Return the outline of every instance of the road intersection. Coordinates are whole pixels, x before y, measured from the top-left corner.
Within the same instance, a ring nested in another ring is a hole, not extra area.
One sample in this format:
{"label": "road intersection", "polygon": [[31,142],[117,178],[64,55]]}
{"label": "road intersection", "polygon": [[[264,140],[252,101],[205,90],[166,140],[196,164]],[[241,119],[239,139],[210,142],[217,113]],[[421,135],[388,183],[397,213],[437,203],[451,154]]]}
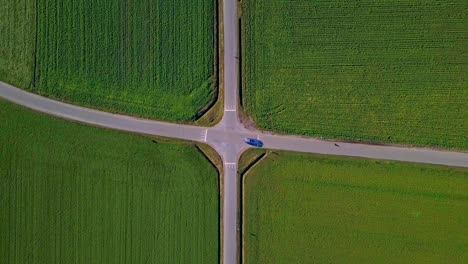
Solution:
{"label": "road intersection", "polygon": [[[0,97],[28,108],[55,116],[87,124],[128,132],[168,137],[206,143],[216,150],[222,158],[224,163],[223,180],[223,211],[222,215],[223,223],[223,264],[238,263],[238,255],[240,247],[239,234],[240,229],[238,215],[239,187],[240,181],[237,170],[238,160],[242,152],[251,146],[244,144],[244,138],[249,137],[258,138],[263,141],[265,147],[271,149],[348,156],[393,160],[464,167],[468,167],[468,153],[442,151],[425,148],[413,148],[338,142],[293,136],[276,135],[258,131],[250,131],[243,127],[237,116],[237,111],[225,111],[222,121],[214,127],[202,127],[141,119],[123,115],[109,113],[64,103],[33,94],[4,83],[0,83]],[[225,98],[225,100],[232,100],[232,98]]]}
{"label": "road intersection", "polygon": [[285,150],[303,152],[393,160],[454,166],[468,167],[468,153],[442,151],[425,148],[414,148],[337,142],[294,136],[275,135],[266,132],[247,130],[239,120],[238,110],[239,94],[239,21],[237,14],[237,0],[224,0],[223,13],[224,19],[224,114],[222,119],[215,127],[202,127],[142,119],[123,115],[109,113],[60,102],[33,94],[4,83],[0,82],[0,97],[31,109],[59,117],[79,122],[107,128],[136,133],[161,136],[205,143],[215,149],[222,158],[224,164],[223,175],[222,250],[223,264],[233,264],[239,262],[240,243],[239,238],[239,193],[240,181],[237,170],[239,157],[249,146],[244,143],[244,138],[248,137],[259,138],[264,142],[264,146],[269,149]]}

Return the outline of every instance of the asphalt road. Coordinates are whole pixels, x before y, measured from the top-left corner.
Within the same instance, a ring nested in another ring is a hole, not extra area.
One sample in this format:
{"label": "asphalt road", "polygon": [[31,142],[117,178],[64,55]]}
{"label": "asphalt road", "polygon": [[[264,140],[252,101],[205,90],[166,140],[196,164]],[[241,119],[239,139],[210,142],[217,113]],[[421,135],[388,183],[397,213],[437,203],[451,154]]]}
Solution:
{"label": "asphalt road", "polygon": [[239,80],[239,41],[238,37],[239,21],[237,15],[236,0],[224,0],[224,81],[225,107],[223,119],[214,127],[208,128],[142,119],[128,116],[109,113],[72,105],[39,96],[0,82],[0,97],[31,109],[70,120],[102,127],[136,133],[161,136],[188,140],[206,143],[214,148],[220,155],[224,161],[223,184],[224,188],[222,196],[223,200],[222,226],[223,230],[222,257],[224,264],[231,264],[238,263],[240,248],[239,233],[240,229],[238,215],[240,194],[239,193],[240,180],[237,171],[239,157],[243,151],[250,147],[243,142],[245,137],[252,137],[262,139],[265,148],[323,154],[362,157],[376,159],[382,159],[455,166],[468,167],[468,153],[441,151],[424,148],[413,148],[336,142],[293,136],[274,135],[257,131],[248,131],[240,122],[237,113]]}

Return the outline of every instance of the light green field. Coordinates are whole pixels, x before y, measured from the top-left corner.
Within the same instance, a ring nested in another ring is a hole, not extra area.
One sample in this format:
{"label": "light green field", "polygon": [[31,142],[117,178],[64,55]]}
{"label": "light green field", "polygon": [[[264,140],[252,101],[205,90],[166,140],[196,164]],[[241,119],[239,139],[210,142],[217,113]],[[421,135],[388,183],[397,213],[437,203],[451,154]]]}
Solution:
{"label": "light green field", "polygon": [[279,154],[272,153],[251,169],[244,177],[244,257],[247,264],[292,263],[465,263],[468,258],[468,222],[465,217],[468,210],[468,170],[464,169],[415,164],[280,152]]}
{"label": "light green field", "polygon": [[209,0],[158,1],[154,0],[131,1],[125,0],[78,1],[68,0],[49,0],[27,1],[0,0],[0,6],[5,9],[0,12],[0,31],[2,35],[0,55],[0,79],[44,95],[83,105],[110,111],[128,113],[134,115],[174,121],[188,121],[196,119],[213,98],[215,79],[215,1]]}
{"label": "light green field", "polygon": [[0,262],[12,264],[37,263],[81,263],[85,264],[152,263],[219,263],[219,192],[217,172],[209,162],[191,146],[186,144],[165,142],[154,143],[151,139],[67,122],[32,112],[0,100],[0,246]]}
{"label": "light green field", "polygon": [[370,0],[360,1],[326,0],[311,1],[257,0],[243,0],[242,32],[243,36],[243,104],[260,128],[286,133],[352,140],[438,146],[446,148],[468,149],[468,73],[468,1],[462,0],[437,1],[401,0]]}

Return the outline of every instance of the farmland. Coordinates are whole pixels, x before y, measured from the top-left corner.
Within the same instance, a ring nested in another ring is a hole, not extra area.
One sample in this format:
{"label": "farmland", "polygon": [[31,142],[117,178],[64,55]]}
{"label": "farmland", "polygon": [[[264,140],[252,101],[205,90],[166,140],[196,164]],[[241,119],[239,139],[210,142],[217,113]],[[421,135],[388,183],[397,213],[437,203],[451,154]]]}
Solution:
{"label": "farmland", "polygon": [[35,31],[34,20],[35,12],[33,0],[0,0],[0,80],[22,87],[27,87],[31,84],[31,80],[33,72],[34,54],[35,40],[34,35]]}
{"label": "farmland", "polygon": [[141,137],[67,122],[30,111],[0,100],[0,235],[0,258],[2,263],[152,263],[219,263],[219,185],[216,171],[210,163],[190,145]]}
{"label": "farmland", "polygon": [[243,105],[260,128],[279,132],[348,140],[394,143],[435,146],[446,148],[467,149],[468,113],[468,25],[467,14],[468,2],[461,0],[439,1],[379,1],[375,0],[357,1],[321,1],[244,0],[242,14]]}
{"label": "farmland", "polygon": [[464,263],[468,257],[468,239],[466,215],[468,208],[468,170],[465,169],[416,164],[282,152],[276,153],[272,152],[244,176],[244,228],[243,243],[245,263],[396,263]]}
{"label": "farmland", "polygon": [[[134,115],[174,121],[186,121],[196,119],[202,109],[212,100],[215,83],[215,1],[205,0],[162,1],[148,0],[139,1],[111,0],[98,1],[48,0],[26,1],[0,0],[0,4],[7,6],[7,11],[2,11],[0,18],[3,42],[9,45],[0,54],[0,78],[37,93],[70,102],[114,112],[122,112]],[[20,27],[12,26],[21,18],[24,25]]]}

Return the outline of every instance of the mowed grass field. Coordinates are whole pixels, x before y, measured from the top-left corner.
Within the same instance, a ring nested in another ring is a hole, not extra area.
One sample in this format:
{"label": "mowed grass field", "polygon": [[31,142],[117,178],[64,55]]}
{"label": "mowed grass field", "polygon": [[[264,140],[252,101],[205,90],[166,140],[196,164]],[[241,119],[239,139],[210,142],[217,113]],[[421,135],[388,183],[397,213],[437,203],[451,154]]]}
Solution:
{"label": "mowed grass field", "polygon": [[165,142],[154,143],[151,139],[67,122],[30,111],[0,100],[0,262],[12,264],[37,263],[94,263],[98,264],[139,263],[219,263],[219,187],[217,172],[209,162],[191,146],[186,144]]}
{"label": "mowed grass field", "polygon": [[270,154],[248,172],[244,177],[244,256],[246,264],[279,263],[465,263],[468,256],[468,223],[465,218],[468,207],[468,170],[464,169],[415,164],[281,152]]}
{"label": "mowed grass field", "polygon": [[467,133],[468,129],[468,2],[461,0],[437,1],[395,0],[387,1],[367,0],[363,1],[325,0],[314,1],[244,0],[242,13],[243,89],[243,104],[260,128],[285,133],[302,134],[310,136],[351,140],[435,146],[446,148],[468,149]]}
{"label": "mowed grass field", "polygon": [[6,81],[43,95],[83,105],[110,111],[128,113],[134,115],[174,121],[188,121],[196,119],[201,112],[213,98],[215,79],[215,0],[158,1],[154,0],[131,1],[123,0],[84,1],[62,0],[14,0],[0,0],[0,32],[2,36],[0,52],[0,80]]}

